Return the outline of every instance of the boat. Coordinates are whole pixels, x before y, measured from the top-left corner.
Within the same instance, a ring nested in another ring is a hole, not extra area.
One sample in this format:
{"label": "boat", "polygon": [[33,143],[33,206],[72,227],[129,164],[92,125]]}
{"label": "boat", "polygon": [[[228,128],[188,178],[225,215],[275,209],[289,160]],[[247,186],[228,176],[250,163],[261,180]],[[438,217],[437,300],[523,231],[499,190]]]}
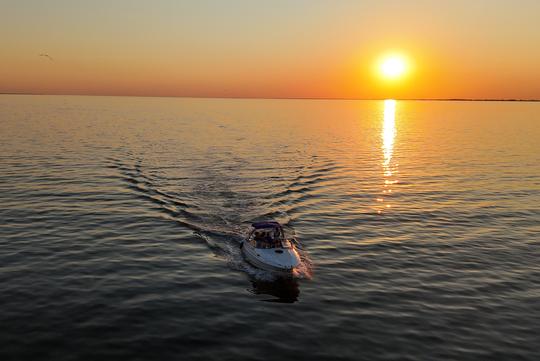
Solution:
{"label": "boat", "polygon": [[286,239],[282,226],[278,222],[272,221],[266,221],[253,223],[247,238],[241,244],[242,252],[246,260],[255,267],[268,271],[281,276],[292,276],[302,261],[294,243],[294,239]]}

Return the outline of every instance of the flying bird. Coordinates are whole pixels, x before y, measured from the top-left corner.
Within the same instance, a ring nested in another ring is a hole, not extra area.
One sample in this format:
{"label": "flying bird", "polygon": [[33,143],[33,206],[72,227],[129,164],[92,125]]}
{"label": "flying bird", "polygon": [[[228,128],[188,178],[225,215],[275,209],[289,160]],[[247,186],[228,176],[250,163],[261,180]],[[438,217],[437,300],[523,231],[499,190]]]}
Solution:
{"label": "flying bird", "polygon": [[52,57],[50,55],[43,53],[39,54],[40,57],[45,57],[49,59],[50,61],[54,61]]}

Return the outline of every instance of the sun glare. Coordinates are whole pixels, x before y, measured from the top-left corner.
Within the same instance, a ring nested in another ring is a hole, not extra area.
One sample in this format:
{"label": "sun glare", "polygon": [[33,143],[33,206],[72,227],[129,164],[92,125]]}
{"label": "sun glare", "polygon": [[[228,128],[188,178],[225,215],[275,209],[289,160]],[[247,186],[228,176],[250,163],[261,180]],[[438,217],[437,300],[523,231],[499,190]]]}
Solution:
{"label": "sun glare", "polygon": [[384,58],[380,65],[380,70],[381,74],[384,78],[391,79],[395,79],[399,78],[405,74],[407,70],[407,63],[404,57],[397,55],[392,55]]}

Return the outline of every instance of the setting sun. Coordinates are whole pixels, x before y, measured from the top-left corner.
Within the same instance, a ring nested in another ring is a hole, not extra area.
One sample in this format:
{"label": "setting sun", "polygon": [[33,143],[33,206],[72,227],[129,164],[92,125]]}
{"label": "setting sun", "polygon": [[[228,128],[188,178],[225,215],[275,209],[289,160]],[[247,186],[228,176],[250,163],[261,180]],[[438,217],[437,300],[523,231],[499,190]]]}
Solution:
{"label": "setting sun", "polygon": [[380,65],[380,72],[383,77],[389,79],[394,79],[399,78],[405,74],[407,70],[407,63],[404,57],[399,55],[391,55],[393,56],[388,56],[383,59]]}

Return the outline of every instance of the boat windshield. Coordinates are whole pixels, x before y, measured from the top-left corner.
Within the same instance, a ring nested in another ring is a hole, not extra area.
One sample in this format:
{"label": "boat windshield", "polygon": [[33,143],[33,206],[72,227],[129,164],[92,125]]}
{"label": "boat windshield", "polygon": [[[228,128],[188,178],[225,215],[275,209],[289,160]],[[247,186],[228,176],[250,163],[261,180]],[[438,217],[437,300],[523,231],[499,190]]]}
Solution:
{"label": "boat windshield", "polygon": [[255,248],[269,249],[274,248],[290,248],[290,242],[284,239],[283,232],[278,228],[264,228],[262,229],[257,229],[252,233],[251,237],[251,241]]}

